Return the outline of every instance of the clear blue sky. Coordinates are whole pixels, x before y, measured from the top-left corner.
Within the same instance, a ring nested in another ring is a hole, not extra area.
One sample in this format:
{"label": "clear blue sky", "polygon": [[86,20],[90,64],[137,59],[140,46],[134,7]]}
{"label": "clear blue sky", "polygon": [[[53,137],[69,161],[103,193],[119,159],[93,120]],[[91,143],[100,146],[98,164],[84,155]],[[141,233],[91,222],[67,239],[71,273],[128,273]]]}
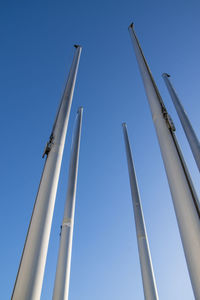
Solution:
{"label": "clear blue sky", "polygon": [[160,300],[187,300],[194,299],[181,244],[172,202],[153,124],[128,31],[128,25],[133,21],[142,47],[160,91],[177,128],[177,137],[180,143],[198,193],[200,192],[199,183],[199,175],[190,150],[179,121],[161,76],[163,72],[170,72],[172,81],[190,118],[197,135],[200,136],[199,118],[200,104],[200,36],[200,1],[184,1],[107,0],[95,1],[39,1],[2,1],[0,12],[0,50],[1,148],[1,193],[0,224],[1,246],[0,264],[1,300],[10,299],[44,162],[41,157],[52,126],[74,53],[73,44],[80,43],[83,47],[69,125],[54,215],[42,295],[41,300],[51,300],[59,242],[59,234],[65,199],[72,129],[77,108],[82,105],[84,109],[75,221],[70,289],[70,300],[143,300],[143,293],[128,176],[121,124],[126,120],[136,169]]}

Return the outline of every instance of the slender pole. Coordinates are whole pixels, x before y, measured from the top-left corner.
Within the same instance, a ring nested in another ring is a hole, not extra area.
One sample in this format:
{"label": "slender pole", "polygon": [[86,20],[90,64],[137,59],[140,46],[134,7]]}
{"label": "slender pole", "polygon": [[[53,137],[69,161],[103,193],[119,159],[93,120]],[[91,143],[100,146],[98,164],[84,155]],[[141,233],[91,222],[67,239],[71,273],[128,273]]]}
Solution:
{"label": "slender pole", "polygon": [[135,220],[136,231],[140,261],[141,270],[143,283],[144,295],[146,300],[159,300],[154,275],[149,246],[143,213],[137,182],[134,166],[131,153],[131,150],[128,137],[127,128],[126,123],[122,123],[123,129],[126,152],[127,160],[129,175],[131,191]]}
{"label": "slender pole", "polygon": [[200,172],[200,144],[198,139],[193,128],[185,111],[173,87],[169,79],[170,75],[166,73],[163,73],[162,76],[169,92],[173,102],[178,115],[180,120],[186,136],[190,145],[192,152],[198,168]]}
{"label": "slender pole", "polygon": [[75,125],[72,143],[71,152],[68,180],[68,184],[66,201],[63,220],[61,228],[60,245],[58,258],[57,263],[57,267],[55,280],[54,285],[53,300],[68,300],[69,286],[70,275],[71,261],[72,245],[73,233],[74,222],[75,206],[76,192],[77,180],[78,169],[79,153],[80,143],[82,120],[82,116],[83,108],[79,108]]}
{"label": "slender pole", "polygon": [[78,68],[79,61],[82,48],[79,46],[75,46],[76,50],[64,92],[61,102],[49,141],[46,146],[43,156],[47,155],[33,211],[26,239],[17,276],[12,296],[12,300],[39,300],[40,298],[44,273],[51,227],[57,188],[61,164],[70,111]]}
{"label": "slender pole", "polygon": [[200,249],[200,224],[199,215],[188,179],[176,145],[174,141],[174,131],[175,129],[171,119],[167,112],[163,102],[146,61],[133,28],[133,23],[129,27],[129,31],[131,36],[135,52],[142,78],[151,110],[152,115],[164,163],[169,185],[171,192],[175,211],[187,264],[194,293],[196,299],[200,299],[200,261],[199,257]]}

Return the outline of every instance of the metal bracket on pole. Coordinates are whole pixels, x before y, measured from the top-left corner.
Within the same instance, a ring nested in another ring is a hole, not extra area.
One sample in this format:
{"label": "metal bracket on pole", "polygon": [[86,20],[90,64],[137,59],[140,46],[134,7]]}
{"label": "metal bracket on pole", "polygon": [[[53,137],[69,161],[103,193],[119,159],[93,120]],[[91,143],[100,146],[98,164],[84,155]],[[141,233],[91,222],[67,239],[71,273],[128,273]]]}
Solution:
{"label": "metal bracket on pole", "polygon": [[47,155],[47,157],[54,143],[53,140],[54,142],[54,137],[52,133],[51,135],[48,142],[47,142],[43,153],[42,158],[46,157],[44,156]]}
{"label": "metal bracket on pole", "polygon": [[175,126],[171,117],[168,113],[165,107],[162,106],[162,112],[163,116],[166,121],[167,125],[170,130],[174,132],[175,130],[176,132],[176,130]]}

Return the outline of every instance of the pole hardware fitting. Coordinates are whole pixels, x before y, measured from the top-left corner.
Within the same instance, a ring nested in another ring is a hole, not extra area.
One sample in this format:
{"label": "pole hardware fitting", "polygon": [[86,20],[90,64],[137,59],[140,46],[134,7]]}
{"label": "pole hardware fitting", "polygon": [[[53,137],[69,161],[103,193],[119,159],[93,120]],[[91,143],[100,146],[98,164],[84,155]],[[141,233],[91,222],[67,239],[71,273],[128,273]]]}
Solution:
{"label": "pole hardware fitting", "polygon": [[167,111],[165,107],[162,106],[162,112],[163,116],[166,121],[167,125],[170,130],[174,132],[175,130],[176,132],[176,129],[171,117],[170,116]]}
{"label": "pole hardware fitting", "polygon": [[164,77],[167,76],[165,77],[169,77],[171,76],[167,73],[163,73],[162,76]]}
{"label": "pole hardware fitting", "polygon": [[60,231],[59,236],[61,236],[62,228],[62,224],[60,227]]}
{"label": "pole hardware fitting", "polygon": [[42,158],[46,157],[44,156],[47,155],[47,157],[54,143],[53,140],[54,142],[54,137],[52,133],[51,135],[48,142],[47,142],[43,153]]}

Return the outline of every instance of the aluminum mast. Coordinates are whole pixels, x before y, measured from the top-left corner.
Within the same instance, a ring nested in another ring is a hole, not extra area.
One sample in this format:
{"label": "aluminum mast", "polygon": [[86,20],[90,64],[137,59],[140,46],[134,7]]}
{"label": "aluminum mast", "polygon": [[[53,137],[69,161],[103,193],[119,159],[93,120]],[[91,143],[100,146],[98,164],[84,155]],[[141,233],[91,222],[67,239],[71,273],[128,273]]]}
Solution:
{"label": "aluminum mast", "polygon": [[196,200],[193,195],[191,186],[180,155],[179,150],[176,144],[174,132],[175,128],[167,112],[163,102],[146,61],[133,28],[133,24],[130,24],[129,30],[132,40],[137,60],[143,81],[150,107],[163,159],[174,206],[182,242],[185,255],[189,272],[194,294],[196,299],[200,299],[200,262],[199,258],[200,248],[200,222],[198,209],[195,204]]}
{"label": "aluminum mast", "polygon": [[60,244],[59,251],[55,281],[54,283],[53,300],[68,300],[69,285],[70,275],[71,261],[72,245],[73,233],[74,221],[75,205],[76,191],[77,181],[78,167],[79,153],[81,132],[83,108],[79,108],[75,125],[72,142],[70,164],[69,169],[67,194],[63,220],[61,228]]}
{"label": "aluminum mast", "polygon": [[171,97],[178,115],[180,120],[186,136],[190,145],[192,152],[198,168],[200,172],[200,144],[198,139],[193,128],[185,111],[169,79],[170,75],[166,73],[163,73],[162,76],[164,80]]}
{"label": "aluminum mast", "polygon": [[137,182],[134,166],[132,158],[130,145],[129,142],[126,123],[122,123],[123,129],[126,152],[127,160],[129,175],[131,191],[135,220],[136,231],[140,261],[141,270],[143,283],[144,295],[146,300],[159,300],[156,285],[151,258],[146,230],[140,198]]}
{"label": "aluminum mast", "polygon": [[46,146],[43,156],[47,155],[34,207],[24,247],[18,272],[12,296],[12,300],[39,300],[40,298],[44,273],[49,240],[52,220],[56,194],[60,170],[68,123],[74,89],[82,47],[75,45],[76,50],[61,102],[49,141]]}

